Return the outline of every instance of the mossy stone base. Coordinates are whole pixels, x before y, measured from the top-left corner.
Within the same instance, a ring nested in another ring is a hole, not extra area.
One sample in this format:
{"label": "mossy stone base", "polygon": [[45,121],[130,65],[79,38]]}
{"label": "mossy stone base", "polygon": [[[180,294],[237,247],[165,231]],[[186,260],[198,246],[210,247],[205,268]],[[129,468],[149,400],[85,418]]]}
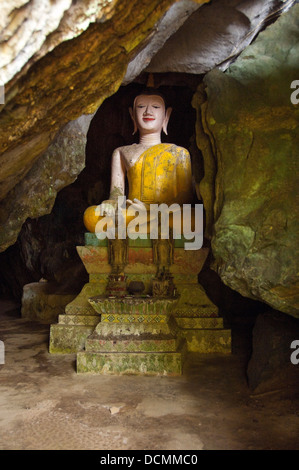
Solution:
{"label": "mossy stone base", "polygon": [[89,335],[94,331],[94,327],[90,326],[82,326],[53,324],[50,328],[50,333],[49,352],[53,354],[66,354],[75,353],[79,351],[84,349],[86,340]]}
{"label": "mossy stone base", "polygon": [[143,335],[166,335],[170,334],[177,335],[178,328],[175,322],[170,320],[169,322],[149,323],[141,322],[143,323],[121,323],[99,322],[95,329],[98,335],[103,337],[122,336],[124,339],[128,336],[133,336],[140,337]]}
{"label": "mossy stone base", "polygon": [[216,317],[185,317],[183,318],[177,317],[176,320],[178,326],[182,329],[223,329],[223,319],[219,317],[215,318]]}
{"label": "mossy stone base", "polygon": [[126,266],[126,273],[127,288],[132,280],[142,281],[146,287],[140,299],[128,295],[123,298],[106,297],[106,288],[111,267],[108,262],[108,250],[105,244],[96,243],[94,237],[86,236],[90,245],[76,248],[89,274],[89,281],[75,299],[66,306],[64,314],[59,315],[57,324],[50,327],[50,353],[77,353],[77,368],[79,373],[86,372],[104,374],[154,374],[163,375],[181,374],[185,351],[208,353],[217,352],[230,353],[231,343],[230,330],[224,330],[222,319],[218,317],[218,309],[210,300],[202,287],[198,284],[197,275],[207,255],[203,249],[200,253],[185,252],[182,248],[175,247],[174,264],[171,269],[178,296],[174,299],[159,299],[151,296],[151,284],[156,271],[152,250],[148,240],[129,244],[130,263]]}
{"label": "mossy stone base", "polygon": [[187,343],[188,351],[192,352],[196,352],[205,354],[212,353],[220,353],[231,354],[231,330],[227,329],[193,329],[181,329],[181,335],[186,339]]}
{"label": "mossy stone base", "polygon": [[[209,300],[198,305],[197,309],[193,306],[189,309],[183,308],[177,312],[176,321],[177,325],[180,330],[180,335],[186,339],[188,351],[207,354],[208,353],[231,353],[231,329],[224,329],[222,317],[218,317],[218,308]],[[199,291],[203,289],[199,286]]]}
{"label": "mossy stone base", "polygon": [[[96,374],[131,374],[154,375],[180,375],[182,371],[184,357],[181,351],[186,350],[186,340],[177,335],[178,329],[170,313],[177,302],[177,298],[156,298],[148,296],[129,296],[118,298],[111,298],[104,296],[97,296],[88,300],[93,307],[101,316],[101,320],[96,327],[95,332],[86,339],[85,352],[77,353],[77,369],[78,373],[88,372]],[[158,331],[157,324],[162,331]]]}
{"label": "mossy stone base", "polygon": [[139,338],[134,335],[133,336],[127,335],[126,337],[120,336],[106,337],[93,333],[86,341],[85,350],[89,352],[133,352],[176,352],[179,344],[179,339],[169,335],[141,335]]}
{"label": "mossy stone base", "polygon": [[94,330],[100,320],[100,316],[96,313],[88,301],[88,297],[104,294],[107,283],[106,276],[98,275],[97,279],[84,285],[81,291],[77,297],[65,307],[65,313],[58,316],[58,324],[51,324],[50,331],[49,352],[55,354],[61,354],[74,353],[84,349],[86,339]]}
{"label": "mossy stone base", "polygon": [[110,353],[90,352],[81,352],[77,353],[77,373],[83,373],[110,375],[162,375],[164,376],[181,375],[183,371],[183,362],[182,357],[184,357],[186,350],[184,341],[180,346],[180,350],[176,352],[114,352]]}
{"label": "mossy stone base", "polygon": [[104,294],[108,282],[106,273],[105,275],[98,275],[95,279],[90,276],[90,282],[86,283],[83,287],[81,291],[76,298],[65,307],[65,313],[72,315],[96,315],[94,310],[88,301],[89,298],[95,296]]}
{"label": "mossy stone base", "polygon": [[64,312],[66,305],[70,303],[75,297],[75,295],[70,293],[60,293],[58,290],[58,286],[53,282],[35,282],[33,283],[27,284],[23,287],[22,304],[21,314],[23,319],[25,318],[31,321],[37,321],[50,324],[53,322],[57,321],[58,315]]}
{"label": "mossy stone base", "polygon": [[176,306],[174,314],[176,318],[200,317],[213,318],[218,318],[218,307],[211,302],[202,286],[197,282],[197,276],[193,276],[193,279],[189,279],[190,275],[184,279],[184,275],[179,277],[174,276],[175,285],[179,296],[179,300]]}

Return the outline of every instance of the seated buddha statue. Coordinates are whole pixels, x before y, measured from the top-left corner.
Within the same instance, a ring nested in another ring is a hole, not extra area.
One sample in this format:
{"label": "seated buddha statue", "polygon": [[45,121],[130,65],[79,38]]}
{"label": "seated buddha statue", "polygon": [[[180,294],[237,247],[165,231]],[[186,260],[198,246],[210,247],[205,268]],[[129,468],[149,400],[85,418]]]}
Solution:
{"label": "seated buddha statue", "polygon": [[[192,202],[193,190],[190,154],[186,149],[171,143],[161,143],[161,134],[163,130],[167,136],[167,127],[172,109],[166,107],[164,98],[154,88],[143,92],[134,99],[133,108],[129,109],[134,126],[134,133],[139,132],[139,143],[120,147],[113,152],[112,159],[110,195],[108,200],[103,201],[100,206],[91,206],[84,212],[84,223],[88,231],[93,232],[97,231],[96,227],[103,214],[111,215],[116,209],[119,196],[125,196],[125,179],[127,175],[129,189],[125,212],[129,213],[129,208],[137,210],[144,209],[148,210],[151,204],[158,204],[165,203],[169,205],[175,203],[182,205]],[[133,217],[126,217],[127,224]],[[99,207],[101,207],[101,215],[99,215]]]}

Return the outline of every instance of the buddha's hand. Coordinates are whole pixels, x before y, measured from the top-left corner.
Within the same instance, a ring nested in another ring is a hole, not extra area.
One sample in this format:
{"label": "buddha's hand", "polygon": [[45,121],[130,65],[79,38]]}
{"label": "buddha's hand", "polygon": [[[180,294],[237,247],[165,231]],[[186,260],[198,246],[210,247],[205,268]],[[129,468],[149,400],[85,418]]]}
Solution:
{"label": "buddha's hand", "polygon": [[109,200],[104,200],[101,204],[97,206],[96,211],[96,215],[101,216],[112,216],[114,215],[117,208],[118,202],[112,199],[107,199]]}
{"label": "buddha's hand", "polygon": [[150,205],[142,202],[136,198],[134,198],[133,201],[128,199],[126,200],[127,208],[127,209],[132,208],[132,210],[134,210],[140,212],[148,212],[150,207]]}

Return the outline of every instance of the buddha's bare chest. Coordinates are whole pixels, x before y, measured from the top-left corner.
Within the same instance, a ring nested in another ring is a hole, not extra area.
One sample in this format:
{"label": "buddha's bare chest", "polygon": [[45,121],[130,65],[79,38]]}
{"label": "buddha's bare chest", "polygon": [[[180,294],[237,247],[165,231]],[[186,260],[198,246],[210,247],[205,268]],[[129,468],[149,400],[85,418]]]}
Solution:
{"label": "buddha's bare chest", "polygon": [[134,166],[137,161],[142,154],[149,148],[143,145],[134,144],[134,145],[121,148],[121,155],[123,163],[124,163],[127,170]]}

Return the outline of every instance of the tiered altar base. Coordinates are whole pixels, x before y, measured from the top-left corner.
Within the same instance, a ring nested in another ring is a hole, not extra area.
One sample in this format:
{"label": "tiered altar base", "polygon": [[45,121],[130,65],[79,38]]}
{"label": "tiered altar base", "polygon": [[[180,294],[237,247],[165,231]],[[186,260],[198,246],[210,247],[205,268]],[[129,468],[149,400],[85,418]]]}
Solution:
{"label": "tiered altar base", "polygon": [[186,345],[186,340],[179,335],[177,326],[171,317],[171,312],[178,299],[160,299],[147,296],[131,296],[113,299],[100,296],[90,300],[95,309],[101,316],[101,321],[97,326],[93,334],[87,338],[84,352],[77,353],[77,372],[88,372],[120,374],[159,374],[164,375],[181,374],[184,356],[187,350]]}
{"label": "tiered altar base", "polygon": [[[208,254],[208,249],[185,251],[181,241],[175,241],[173,253],[173,261],[169,268],[175,287],[175,294],[170,298],[152,297],[152,284],[157,272],[150,240],[128,240],[128,257],[124,272],[126,289],[121,296],[108,296],[106,289],[111,269],[106,241],[99,241],[94,234],[87,233],[85,238],[86,246],[76,247],[80,257],[89,275],[89,282],[83,288],[81,292],[65,309],[65,314],[59,316],[57,324],[51,325],[50,336],[50,353],[77,353],[77,373],[84,372],[106,374],[135,374],[176,375],[182,373],[185,355],[188,351],[204,353],[218,352],[223,353],[231,353],[231,332],[223,327],[223,320],[218,314],[218,309],[209,299],[197,278]],[[129,295],[128,291],[131,281],[143,281],[144,287],[142,294]]]}

